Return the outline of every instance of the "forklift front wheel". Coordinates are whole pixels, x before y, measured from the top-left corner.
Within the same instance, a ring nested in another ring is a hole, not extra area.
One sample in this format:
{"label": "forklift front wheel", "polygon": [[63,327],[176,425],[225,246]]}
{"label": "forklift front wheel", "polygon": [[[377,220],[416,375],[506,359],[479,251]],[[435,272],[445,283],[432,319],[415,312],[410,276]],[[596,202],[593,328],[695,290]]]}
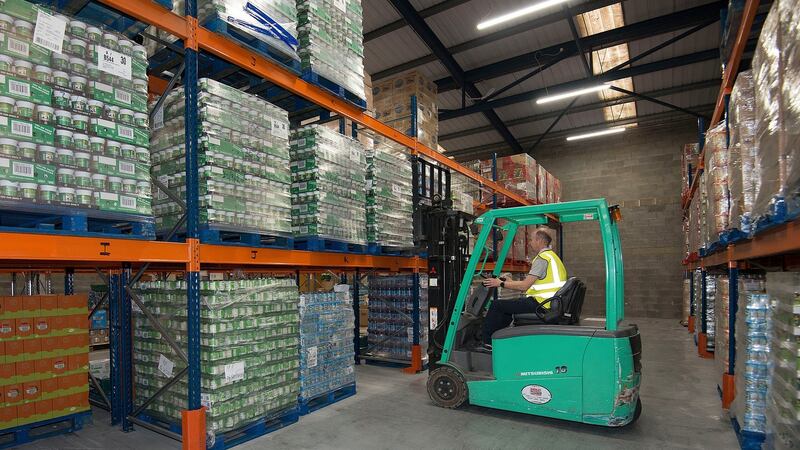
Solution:
{"label": "forklift front wheel", "polygon": [[437,406],[453,409],[461,407],[467,400],[468,396],[467,385],[462,375],[456,370],[450,367],[444,366],[435,369],[429,375],[427,383],[427,390],[430,397]]}

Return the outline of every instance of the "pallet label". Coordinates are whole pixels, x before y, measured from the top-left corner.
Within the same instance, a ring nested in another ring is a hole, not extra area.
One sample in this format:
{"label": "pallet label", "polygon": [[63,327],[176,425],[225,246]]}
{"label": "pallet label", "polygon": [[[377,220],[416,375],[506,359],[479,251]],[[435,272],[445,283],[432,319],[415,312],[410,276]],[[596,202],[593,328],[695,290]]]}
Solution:
{"label": "pallet label", "polygon": [[245,365],[244,361],[241,361],[230,364],[225,364],[224,369],[225,379],[226,383],[231,383],[237,381],[244,380],[244,375]]}
{"label": "pallet label", "polygon": [[97,46],[98,62],[97,61],[98,69],[108,73],[128,80],[132,80],[132,58],[129,57],[123,54],[102,46]]}
{"label": "pallet label", "polygon": [[33,42],[47,49],[58,53],[62,53],[62,44],[64,40],[67,21],[60,18],[49,14],[40,8],[37,12],[36,26],[34,30]]}
{"label": "pallet label", "polygon": [[175,364],[169,359],[162,354],[160,354],[159,357],[158,370],[167,377],[172,378]]}

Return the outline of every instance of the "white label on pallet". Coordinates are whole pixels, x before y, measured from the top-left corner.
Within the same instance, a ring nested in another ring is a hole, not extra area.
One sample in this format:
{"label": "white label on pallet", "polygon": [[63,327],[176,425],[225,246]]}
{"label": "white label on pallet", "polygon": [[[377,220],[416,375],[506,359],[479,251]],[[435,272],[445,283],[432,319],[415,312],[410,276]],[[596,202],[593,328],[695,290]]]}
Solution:
{"label": "white label on pallet", "polygon": [[160,354],[159,357],[158,370],[167,377],[173,377],[174,367],[175,366],[174,362],[170,360],[162,354]]}
{"label": "white label on pallet", "polygon": [[438,287],[438,278],[434,277],[430,277],[432,278],[429,278],[429,287]]}
{"label": "white label on pallet", "polygon": [[132,71],[131,58],[128,56],[102,46],[96,46],[98,58],[98,69],[111,74],[128,80],[132,80]]}
{"label": "white label on pallet", "polygon": [[430,318],[429,322],[430,326],[430,330],[435,330],[438,326],[438,308],[434,307],[430,307],[429,311],[430,313]]}
{"label": "white label on pallet", "polygon": [[36,25],[34,31],[33,42],[49,50],[59,53],[63,52],[62,46],[64,39],[67,21],[60,18],[49,14],[43,10],[39,9],[37,13]]}
{"label": "white label on pallet", "polygon": [[244,373],[245,365],[244,361],[241,361],[230,364],[226,364],[224,367],[225,379],[226,382],[232,382],[239,381],[244,379]]}
{"label": "white label on pallet", "polygon": [[318,347],[314,346],[307,349],[306,354],[307,352],[307,367],[311,368],[312,367],[316,367],[318,362]]}
{"label": "white label on pallet", "polygon": [[153,130],[158,130],[164,127],[164,109],[163,103],[155,113],[153,117],[153,122],[152,126]]}
{"label": "white label on pallet", "polygon": [[206,393],[201,393],[201,406],[204,406],[206,409],[206,413],[210,413],[212,411],[213,403],[211,400],[210,394]]}
{"label": "white label on pallet", "polygon": [[288,127],[286,123],[272,118],[271,123],[271,134],[276,137],[283,139],[288,139],[289,135],[289,131]]}

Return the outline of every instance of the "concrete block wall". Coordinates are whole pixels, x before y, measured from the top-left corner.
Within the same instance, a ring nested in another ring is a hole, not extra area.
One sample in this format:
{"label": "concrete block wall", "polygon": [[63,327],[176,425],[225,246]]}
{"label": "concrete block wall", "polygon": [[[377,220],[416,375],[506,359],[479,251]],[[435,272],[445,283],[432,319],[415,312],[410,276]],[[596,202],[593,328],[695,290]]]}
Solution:
{"label": "concrete block wall", "polygon": [[[666,129],[631,129],[620,135],[571,142],[553,141],[539,146],[533,156],[549,171],[561,180],[564,201],[604,197],[612,204],[621,205],[623,220],[619,226],[621,238],[625,276],[625,308],[627,317],[679,318],[681,314],[682,292],[682,269],[681,265],[683,238],[680,205],[680,159],[683,144],[697,141],[696,125],[689,119]],[[564,226],[564,261],[570,276],[577,276],[587,283],[587,294],[583,311],[583,317],[604,315],[605,309],[605,272],[599,231],[596,223],[577,223]]]}

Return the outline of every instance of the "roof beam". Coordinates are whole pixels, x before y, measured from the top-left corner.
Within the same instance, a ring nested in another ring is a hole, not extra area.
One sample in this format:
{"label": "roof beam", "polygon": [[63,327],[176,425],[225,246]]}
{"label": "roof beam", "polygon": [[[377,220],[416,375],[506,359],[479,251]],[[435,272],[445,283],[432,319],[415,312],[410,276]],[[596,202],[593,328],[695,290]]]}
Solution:
{"label": "roof beam", "polygon": [[[446,153],[446,155],[455,157],[456,161],[466,161],[476,159],[496,152],[498,157],[504,156],[512,154],[502,143],[495,143],[472,147]],[[686,118],[685,114],[680,113],[673,111],[667,111],[658,113],[629,118],[614,122],[614,125],[621,126],[637,123],[641,127],[672,122]],[[553,132],[548,135],[548,140],[564,137],[571,134],[596,131],[603,128],[608,124],[598,124],[590,126],[579,127]],[[713,111],[715,104],[705,104],[693,108],[697,110],[706,113]],[[534,135],[521,138],[519,142],[525,145],[530,144],[536,141],[540,135]]]}
{"label": "roof beam", "polygon": [[[464,81],[464,71],[455,59],[447,50],[445,46],[414,8],[408,0],[390,0],[393,6],[408,23],[419,37],[439,59],[454,79],[458,80],[458,84],[471,98],[481,98],[483,95],[473,83]],[[495,112],[490,108],[481,111],[494,128],[507,144],[517,152],[523,152],[522,147]]]}
{"label": "roof beam", "polygon": [[[682,92],[689,92],[703,89],[718,88],[720,81],[715,78],[699,82],[646,92],[642,94],[655,98],[674,94]],[[596,110],[629,102],[635,100],[635,97],[628,95],[604,101],[595,102],[571,108],[572,113],[586,112]],[[560,114],[559,109],[547,112],[505,121],[506,125],[510,127],[532,123],[556,117]],[[439,136],[439,143],[446,141],[468,136],[492,131],[492,126],[485,126],[475,128],[467,129]]]}
{"label": "roof beam", "polygon": [[675,68],[700,62],[718,59],[720,51],[716,48],[657,61],[611,72],[600,74],[591,79],[585,78],[571,81],[548,87],[521,93],[493,100],[489,102],[472,105],[462,109],[439,111],[439,121],[449,120],[473,114],[487,110],[502,107],[533,100],[548,93],[578,89],[599,83],[614,81],[621,79]]}
{"label": "roof beam", "polygon": [[[580,38],[579,42],[584,51],[590,52],[620,44],[703,24],[713,23],[719,20],[719,12],[724,2],[714,2],[708,4],[628,25],[604,32]],[[550,58],[542,55],[554,54],[563,52],[557,56],[577,56],[579,52],[575,39],[554,45],[466,71],[465,76],[466,81],[476,82],[494,78],[528,69],[548,62]],[[459,86],[452,77],[446,77],[436,81],[439,92],[455,89]]]}
{"label": "roof beam", "polygon": [[[561,21],[564,13],[557,12],[529,20],[510,27],[502,28],[497,31],[472,39],[448,48],[450,54],[457,54],[519,34]],[[372,74],[373,81],[399,74],[437,60],[436,56],[432,54],[408,61]],[[593,0],[581,3],[572,7],[572,11],[577,14],[583,13],[620,2],[617,0]],[[365,42],[368,42],[368,32],[364,37]],[[405,22],[399,21],[401,26],[406,26]]]}
{"label": "roof beam", "polygon": [[[404,19],[400,19],[363,34],[363,40],[364,44],[392,32],[403,28],[409,24]],[[423,19],[443,12],[469,2],[471,0],[445,0],[430,7],[417,12]]]}

